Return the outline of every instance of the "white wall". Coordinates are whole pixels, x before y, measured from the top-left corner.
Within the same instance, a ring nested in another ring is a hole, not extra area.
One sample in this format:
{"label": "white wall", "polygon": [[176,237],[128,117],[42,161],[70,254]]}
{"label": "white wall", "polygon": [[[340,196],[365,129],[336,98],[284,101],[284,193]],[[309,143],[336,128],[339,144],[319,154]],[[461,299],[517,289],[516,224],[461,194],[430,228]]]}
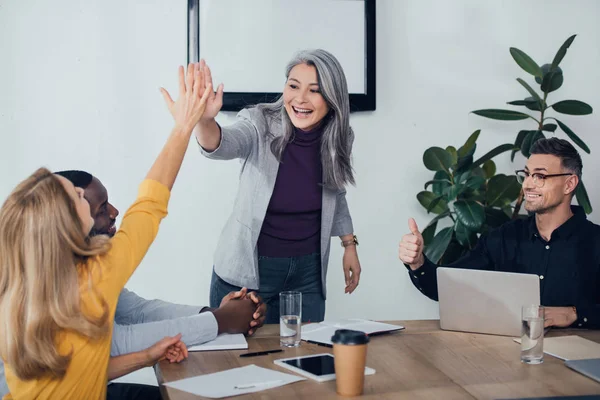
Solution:
{"label": "white wall", "polygon": [[[526,97],[515,77],[529,78],[512,60],[507,49],[512,45],[525,51],[541,64],[551,61],[558,47],[573,33],[579,34],[561,65],[565,74],[565,85],[550,100],[575,98],[590,103],[597,113],[586,117],[566,117],[562,119],[587,142],[595,155],[599,151],[600,89],[600,30],[597,25],[600,3],[593,0],[497,1],[463,0],[378,0],[377,8],[377,111],[352,115],[351,121],[356,133],[354,156],[358,185],[347,193],[360,243],[359,252],[363,268],[362,282],[353,296],[344,295],[339,240],[333,241],[328,286],[327,317],[357,316],[378,319],[421,319],[437,317],[437,305],[418,293],[397,258],[397,243],[406,230],[406,219],[412,215],[423,225],[430,220],[414,197],[431,175],[421,164],[422,152],[430,146],[461,145],[471,132],[481,127],[479,155],[499,144],[513,141],[517,131],[531,125],[527,122],[504,123],[486,120],[468,113],[477,108],[504,108],[505,102]],[[172,123],[158,90],[159,86],[176,89],[176,66],[186,62],[186,1],[32,1],[4,0],[0,4],[0,199],[4,199],[18,182],[42,164],[54,170],[77,168],[91,171],[107,185],[111,200],[123,212],[135,197],[136,189],[167,136]],[[143,296],[185,303],[207,304],[213,252],[221,228],[232,207],[240,164],[207,161],[191,145],[175,188],[168,216],[153,247],[127,286]],[[584,175],[592,204],[599,209],[600,185],[591,172],[600,166],[600,159],[584,154]],[[512,166],[505,155],[498,162],[499,170],[510,171],[522,166],[522,158]],[[218,120],[224,124],[234,121],[234,114],[222,114]],[[600,223],[598,209],[590,218]]]}

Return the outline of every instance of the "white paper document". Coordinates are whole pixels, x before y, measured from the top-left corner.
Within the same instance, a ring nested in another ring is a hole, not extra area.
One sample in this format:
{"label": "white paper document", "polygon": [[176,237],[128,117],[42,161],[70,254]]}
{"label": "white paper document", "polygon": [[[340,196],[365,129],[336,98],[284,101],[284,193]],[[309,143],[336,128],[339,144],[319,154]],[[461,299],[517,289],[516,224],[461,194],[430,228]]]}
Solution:
{"label": "white paper document", "polygon": [[337,329],[348,329],[360,331],[372,336],[378,334],[397,331],[405,328],[402,326],[389,324],[373,321],[361,319],[344,319],[335,321],[326,321],[319,323],[309,324],[302,327],[301,336],[302,340],[320,343],[328,345],[332,345],[331,338]]}
{"label": "white paper document", "polygon": [[307,379],[301,377],[269,369],[259,367],[253,364],[248,366],[228,370],[220,372],[193,377],[173,382],[165,383],[166,386],[194,394],[200,396],[212,398],[220,398],[251,393],[274,388]]}
{"label": "white paper document", "polygon": [[222,334],[217,336],[214,340],[198,345],[189,347],[187,351],[200,351],[223,350],[248,349],[248,344],[244,335],[242,334]]}
{"label": "white paper document", "polygon": [[[568,335],[570,336],[553,337],[543,338],[543,347],[544,353],[563,360],[580,360],[585,359],[600,358],[600,344],[576,335]],[[513,339],[516,343],[521,343],[521,339]]]}

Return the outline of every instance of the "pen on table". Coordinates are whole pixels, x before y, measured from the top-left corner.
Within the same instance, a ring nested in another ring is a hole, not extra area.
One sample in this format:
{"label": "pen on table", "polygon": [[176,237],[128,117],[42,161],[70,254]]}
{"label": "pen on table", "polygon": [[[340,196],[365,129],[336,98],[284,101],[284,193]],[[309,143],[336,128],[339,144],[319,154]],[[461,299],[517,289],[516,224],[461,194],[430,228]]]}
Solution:
{"label": "pen on table", "polygon": [[280,380],[274,380],[276,381],[260,382],[247,384],[237,385],[233,387],[236,389],[247,389],[262,386],[264,386],[278,384],[284,383]]}
{"label": "pen on table", "polygon": [[255,356],[266,355],[272,353],[276,353],[284,351],[281,349],[276,349],[274,350],[269,350],[256,352],[250,353],[245,353],[240,355],[240,357],[250,357]]}
{"label": "pen on table", "polygon": [[318,345],[319,346],[325,347],[332,348],[333,346],[329,344],[317,342],[316,341],[306,340],[306,342]]}

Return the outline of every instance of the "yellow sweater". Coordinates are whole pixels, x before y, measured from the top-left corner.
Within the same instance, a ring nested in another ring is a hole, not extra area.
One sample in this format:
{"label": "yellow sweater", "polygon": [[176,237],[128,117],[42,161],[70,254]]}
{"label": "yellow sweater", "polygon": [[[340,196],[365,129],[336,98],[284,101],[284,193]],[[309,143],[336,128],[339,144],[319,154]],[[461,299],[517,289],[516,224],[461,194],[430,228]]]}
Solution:
{"label": "yellow sweater", "polygon": [[[14,374],[9,364],[6,365],[6,377],[10,393],[3,399],[106,399],[107,373],[110,354],[113,321],[119,295],[124,286],[143,258],[157,234],[159,223],[167,214],[167,207],[170,193],[167,187],[155,181],[145,179],[140,186],[137,199],[124,216],[119,230],[113,238],[111,250],[106,254],[89,260],[94,285],[107,302],[110,310],[109,321],[111,333],[98,340],[91,340],[87,337],[70,331],[61,332],[56,339],[62,355],[73,351],[72,359],[64,377],[59,380],[47,378],[25,381],[19,380]],[[88,285],[89,274],[82,274],[79,278],[81,294],[82,309],[92,313],[101,314],[101,307],[88,296],[85,290]]]}

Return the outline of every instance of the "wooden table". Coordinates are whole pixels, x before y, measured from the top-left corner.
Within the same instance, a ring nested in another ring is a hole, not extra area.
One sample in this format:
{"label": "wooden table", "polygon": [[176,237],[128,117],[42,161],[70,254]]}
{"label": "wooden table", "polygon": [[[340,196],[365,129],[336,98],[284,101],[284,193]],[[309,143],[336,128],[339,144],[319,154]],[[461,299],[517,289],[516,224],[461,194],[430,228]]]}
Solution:
{"label": "wooden table", "polygon": [[[561,360],[548,355],[544,355],[544,363],[540,365],[525,365],[520,362],[520,346],[508,337],[445,331],[441,331],[437,320],[422,321],[402,321],[390,322],[407,327],[402,332],[373,337],[368,348],[367,365],[377,370],[375,375],[365,377],[364,398],[379,399],[490,399],[600,394],[600,384],[567,368]],[[300,347],[265,356],[240,358],[241,351],[193,352],[181,365],[162,362],[156,366],[156,374],[164,400],[188,400],[201,398],[163,385],[163,383],[199,375],[217,372],[251,364],[284,372],[293,373],[275,365],[273,359],[329,352],[333,349],[303,342]],[[337,398],[334,381],[319,383],[309,379],[304,381],[273,389],[237,397],[241,399],[267,399],[294,398],[311,400]],[[249,338],[249,351],[257,351],[279,347],[279,325],[268,325],[259,330],[255,337]],[[546,337],[575,334],[600,343],[600,331],[572,330],[551,330]]]}

